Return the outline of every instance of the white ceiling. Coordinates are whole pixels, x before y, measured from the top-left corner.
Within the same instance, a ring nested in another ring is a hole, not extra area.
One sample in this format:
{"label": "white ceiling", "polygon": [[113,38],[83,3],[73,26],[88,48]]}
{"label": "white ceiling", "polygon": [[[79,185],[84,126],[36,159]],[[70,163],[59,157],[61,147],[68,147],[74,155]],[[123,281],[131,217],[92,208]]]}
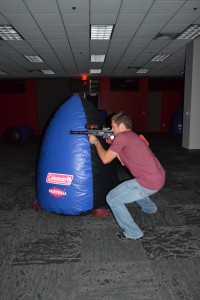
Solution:
{"label": "white ceiling", "polygon": [[[4,78],[51,77],[66,77],[88,75],[90,68],[101,68],[102,72],[98,76],[120,77],[124,76],[128,77],[136,76],[137,67],[149,69],[148,76],[180,76],[184,69],[185,53],[185,46],[192,40],[173,40],[166,36],[155,39],[158,33],[176,35],[182,32],[191,24],[200,24],[200,1],[168,0],[137,0],[46,0],[0,0],[0,24],[11,24],[25,40],[19,41],[6,41],[0,40],[0,70],[9,74],[5,76],[0,74],[0,79]],[[110,41],[90,40],[90,24],[102,25],[109,24],[114,24],[114,30]],[[105,63],[90,63],[90,54],[106,54]],[[160,53],[172,54],[163,62],[150,62],[150,58]],[[25,59],[23,55],[39,55],[45,63],[31,63]],[[40,72],[41,69],[52,69],[56,75],[45,75]]]}

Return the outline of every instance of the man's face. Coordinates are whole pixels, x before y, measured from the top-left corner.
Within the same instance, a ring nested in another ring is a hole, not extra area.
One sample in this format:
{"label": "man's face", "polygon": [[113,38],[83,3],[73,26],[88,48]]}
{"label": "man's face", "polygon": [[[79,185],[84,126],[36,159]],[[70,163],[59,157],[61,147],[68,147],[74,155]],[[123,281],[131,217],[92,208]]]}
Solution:
{"label": "man's face", "polygon": [[121,131],[120,128],[120,124],[119,126],[114,122],[116,121],[112,121],[111,123],[112,129],[113,134],[116,135]]}

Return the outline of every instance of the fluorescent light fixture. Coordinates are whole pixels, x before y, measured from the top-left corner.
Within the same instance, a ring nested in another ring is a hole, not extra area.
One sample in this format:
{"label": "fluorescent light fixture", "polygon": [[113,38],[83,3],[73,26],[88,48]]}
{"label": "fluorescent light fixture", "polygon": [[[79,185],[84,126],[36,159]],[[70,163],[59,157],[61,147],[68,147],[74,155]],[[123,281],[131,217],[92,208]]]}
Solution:
{"label": "fluorescent light fixture", "polygon": [[91,55],[91,62],[104,62],[105,58],[105,55]]}
{"label": "fluorescent light fixture", "polygon": [[96,73],[97,74],[101,73],[101,69],[90,69],[90,73],[92,74]]}
{"label": "fluorescent light fixture", "polygon": [[109,40],[111,36],[113,28],[113,25],[91,25],[91,39],[94,40]]}
{"label": "fluorescent light fixture", "polygon": [[0,70],[0,75],[7,75],[7,73]]}
{"label": "fluorescent light fixture", "polygon": [[24,55],[25,58],[31,62],[36,62],[34,63],[41,62],[45,62],[38,56],[28,56]]}
{"label": "fluorescent light fixture", "polygon": [[0,38],[4,40],[23,40],[23,39],[13,27],[9,25],[0,25]]}
{"label": "fluorescent light fixture", "polygon": [[56,74],[51,70],[41,70],[41,72],[48,75],[51,75]]}
{"label": "fluorescent light fixture", "polygon": [[190,26],[185,30],[185,31],[175,38],[178,39],[193,39],[200,35],[200,24],[194,24]]}
{"label": "fluorescent light fixture", "polygon": [[164,61],[164,60],[170,56],[172,54],[159,54],[157,55],[151,59],[151,61],[160,62]]}
{"label": "fluorescent light fixture", "polygon": [[139,69],[136,73],[142,74],[146,73],[151,69],[146,69],[140,68],[142,69]]}

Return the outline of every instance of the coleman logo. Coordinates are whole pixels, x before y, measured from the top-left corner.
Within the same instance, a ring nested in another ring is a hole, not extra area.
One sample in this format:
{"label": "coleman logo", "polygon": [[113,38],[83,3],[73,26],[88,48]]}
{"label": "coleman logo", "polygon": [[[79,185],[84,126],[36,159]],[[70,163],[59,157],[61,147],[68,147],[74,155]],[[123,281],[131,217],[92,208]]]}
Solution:
{"label": "coleman logo", "polygon": [[53,196],[57,198],[59,198],[67,195],[66,190],[59,189],[55,187],[49,189],[49,193]]}
{"label": "coleman logo", "polygon": [[46,183],[49,183],[61,185],[71,185],[73,179],[73,175],[64,174],[52,173],[48,173],[46,179]]}

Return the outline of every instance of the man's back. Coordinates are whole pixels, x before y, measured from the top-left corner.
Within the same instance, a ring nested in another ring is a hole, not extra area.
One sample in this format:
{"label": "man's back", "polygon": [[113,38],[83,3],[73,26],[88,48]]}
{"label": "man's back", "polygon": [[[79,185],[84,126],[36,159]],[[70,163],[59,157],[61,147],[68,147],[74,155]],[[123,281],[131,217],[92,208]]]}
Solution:
{"label": "man's back", "polygon": [[118,153],[122,162],[129,170],[139,183],[144,187],[153,190],[157,190],[161,188],[164,184],[165,178],[165,173],[160,163],[153,153],[149,147],[137,134],[132,131],[125,131],[117,134],[114,139],[112,144],[110,147],[111,150]]}

